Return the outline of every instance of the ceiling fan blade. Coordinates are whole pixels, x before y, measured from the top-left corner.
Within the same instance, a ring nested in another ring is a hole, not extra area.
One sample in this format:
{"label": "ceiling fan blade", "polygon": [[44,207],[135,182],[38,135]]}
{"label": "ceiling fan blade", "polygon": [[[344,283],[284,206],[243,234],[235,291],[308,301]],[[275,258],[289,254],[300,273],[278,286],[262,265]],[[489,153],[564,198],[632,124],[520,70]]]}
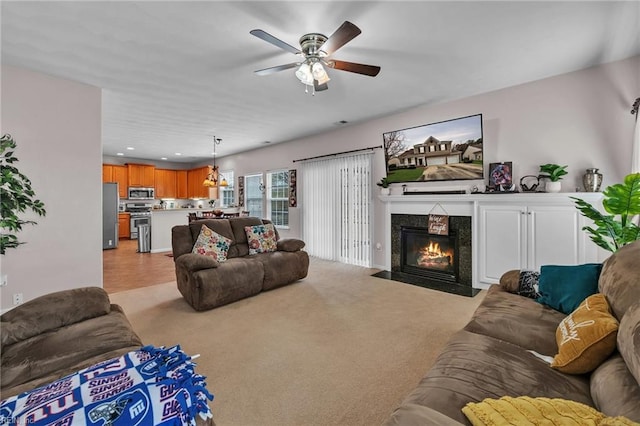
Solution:
{"label": "ceiling fan blade", "polygon": [[264,31],[260,29],[255,29],[250,31],[250,35],[251,34],[278,47],[286,51],[290,52],[294,54],[299,54],[302,52],[298,48],[294,47],[283,41]]}
{"label": "ceiling fan blade", "polygon": [[350,62],[336,60],[332,60],[328,62],[329,66],[335,69],[356,73],[374,77],[380,72],[381,68],[378,66],[369,65]]}
{"label": "ceiling fan blade", "polygon": [[345,21],[326,41],[321,47],[320,49],[326,52],[327,55],[330,55],[360,34],[361,30],[355,25],[349,21]]}
{"label": "ceiling fan blade", "polygon": [[286,64],[254,71],[254,73],[261,76],[268,75],[281,71],[293,68],[299,65],[298,63],[288,63],[290,64]]}
{"label": "ceiling fan blade", "polygon": [[315,80],[314,78],[314,88],[316,92],[321,91],[327,90],[328,88],[328,83],[318,84],[318,80]]}

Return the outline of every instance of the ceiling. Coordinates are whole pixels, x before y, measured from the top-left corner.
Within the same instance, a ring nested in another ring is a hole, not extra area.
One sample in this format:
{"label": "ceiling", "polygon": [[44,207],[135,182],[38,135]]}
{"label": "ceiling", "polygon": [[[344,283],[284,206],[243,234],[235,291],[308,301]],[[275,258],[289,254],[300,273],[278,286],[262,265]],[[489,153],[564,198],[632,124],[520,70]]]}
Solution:
{"label": "ceiling", "polygon": [[[192,162],[211,158],[213,136],[224,140],[216,149],[218,157],[254,149],[269,143],[281,143],[415,107],[457,99],[640,54],[640,2],[520,2],[351,1],[347,2],[272,1],[116,2],[21,2],[1,1],[2,62],[103,88],[103,155],[113,156],[120,152],[131,158]],[[297,57],[249,34],[252,29],[260,28],[297,48],[299,36],[313,31],[329,35],[347,19],[362,29],[362,34],[335,53],[332,58],[381,66],[381,73],[375,78],[330,69],[329,89],[312,96],[294,76],[295,68],[267,76],[257,76],[252,71],[297,61]]]}

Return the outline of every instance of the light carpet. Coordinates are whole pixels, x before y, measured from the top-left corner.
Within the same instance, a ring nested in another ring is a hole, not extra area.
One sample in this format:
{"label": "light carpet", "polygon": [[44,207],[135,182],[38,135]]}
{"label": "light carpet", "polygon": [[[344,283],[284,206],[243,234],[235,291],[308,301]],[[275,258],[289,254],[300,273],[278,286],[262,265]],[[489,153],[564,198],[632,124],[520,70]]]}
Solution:
{"label": "light carpet", "polygon": [[485,291],[472,298],[445,293],[369,276],[377,270],[312,259],[308,277],[299,282],[205,312],[196,312],[183,300],[174,282],[112,294],[112,301],[122,306],[133,326],[145,344],[172,346],[179,343],[188,355],[199,354],[197,372],[207,376],[208,389],[216,396],[210,405],[217,426],[236,425],[380,425],[425,374],[450,336],[465,325],[484,296]]}

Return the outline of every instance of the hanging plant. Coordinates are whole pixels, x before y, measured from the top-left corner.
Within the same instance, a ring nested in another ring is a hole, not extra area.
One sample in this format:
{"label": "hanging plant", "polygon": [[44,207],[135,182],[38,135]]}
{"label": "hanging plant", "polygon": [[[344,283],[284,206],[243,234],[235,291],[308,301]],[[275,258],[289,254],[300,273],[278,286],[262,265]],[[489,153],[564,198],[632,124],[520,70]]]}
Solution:
{"label": "hanging plant", "polygon": [[31,181],[13,165],[19,161],[13,154],[17,144],[9,134],[4,134],[0,140],[0,198],[1,212],[0,226],[1,230],[0,239],[0,254],[4,255],[7,249],[16,248],[23,243],[18,240],[16,233],[22,230],[23,225],[36,223],[35,221],[19,219],[18,214],[30,210],[41,216],[45,216],[46,213],[43,202],[35,198],[35,193],[31,186]]}
{"label": "hanging plant", "polygon": [[589,234],[592,241],[606,250],[614,252],[623,246],[640,239],[640,227],[634,223],[634,219],[640,214],[640,173],[626,175],[624,182],[609,186],[603,192],[604,198],[602,204],[608,215],[604,214],[582,199],[571,197],[575,201],[576,207],[583,215],[594,222],[595,227],[586,226],[582,228]]}

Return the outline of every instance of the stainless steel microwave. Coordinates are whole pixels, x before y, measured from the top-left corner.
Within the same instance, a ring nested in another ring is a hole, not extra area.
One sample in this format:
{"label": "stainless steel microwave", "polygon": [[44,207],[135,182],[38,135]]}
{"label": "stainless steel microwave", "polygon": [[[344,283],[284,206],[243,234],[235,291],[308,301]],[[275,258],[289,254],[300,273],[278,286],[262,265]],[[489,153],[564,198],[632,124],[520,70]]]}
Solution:
{"label": "stainless steel microwave", "polygon": [[155,193],[154,188],[128,187],[128,200],[150,200],[155,198]]}

